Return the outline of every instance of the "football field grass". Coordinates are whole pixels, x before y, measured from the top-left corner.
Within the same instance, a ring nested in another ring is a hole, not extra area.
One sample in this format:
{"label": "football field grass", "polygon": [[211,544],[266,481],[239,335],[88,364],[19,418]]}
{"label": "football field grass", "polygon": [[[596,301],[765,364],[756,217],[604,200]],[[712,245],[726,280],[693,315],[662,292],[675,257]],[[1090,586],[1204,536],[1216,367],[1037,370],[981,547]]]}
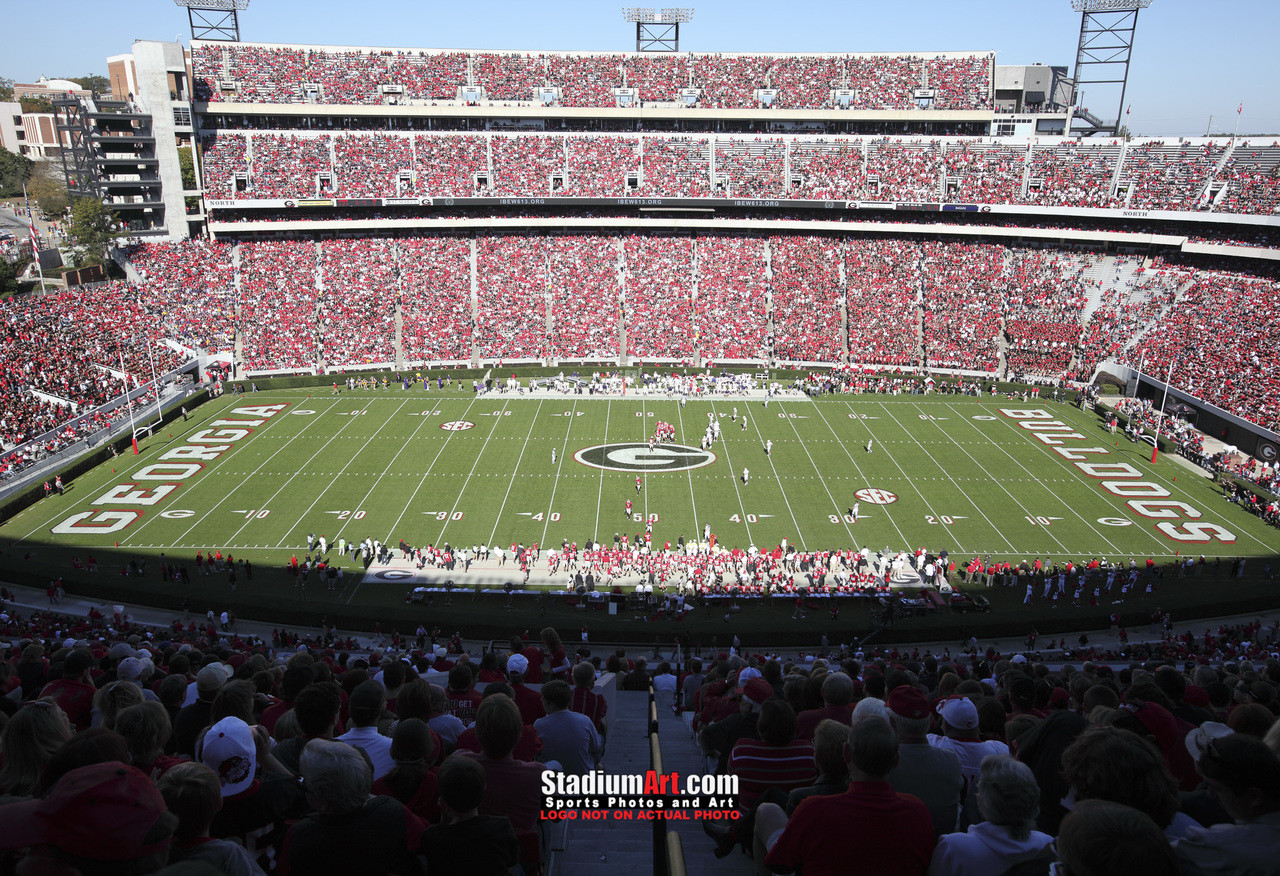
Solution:
{"label": "football field grass", "polygon": [[[1223,500],[1213,483],[1164,455],[1152,466],[1149,446],[1106,433],[1098,417],[1061,403],[952,396],[872,395],[762,401],[738,398],[680,402],[639,396],[546,398],[394,389],[348,392],[290,390],[215,398],[143,442],[141,455],[125,454],[74,480],[65,495],[44,499],[3,524],[4,536],[34,572],[77,579],[75,563],[94,555],[104,566],[143,556],[157,569],[161,553],[194,569],[195,552],[221,551],[251,561],[260,574],[234,598],[260,609],[291,598],[286,576],[270,574],[305,554],[308,534],[351,542],[371,538],[392,545],[542,545],[637,536],[651,520],[654,548],[711,531],[719,545],[767,549],[785,541],[804,549],[945,549],[961,564],[975,556],[1002,560],[1173,559],[1177,556],[1270,557],[1277,553],[1280,533]],[[343,590],[307,595],[315,612],[359,614],[403,602],[404,586],[365,579],[347,556]],[[225,582],[193,575],[190,597],[226,592]],[[710,417],[720,422],[721,437],[704,456],[697,449]],[[1048,425],[1081,437],[1065,443],[1039,438],[1033,426]],[[661,420],[675,429],[651,454],[646,444]],[[1077,462],[1054,447],[1063,445],[1098,448]],[[1142,473],[1140,489],[1114,478],[1133,469]],[[1149,497],[1138,514],[1123,494]],[[148,573],[147,587],[179,591]]]}

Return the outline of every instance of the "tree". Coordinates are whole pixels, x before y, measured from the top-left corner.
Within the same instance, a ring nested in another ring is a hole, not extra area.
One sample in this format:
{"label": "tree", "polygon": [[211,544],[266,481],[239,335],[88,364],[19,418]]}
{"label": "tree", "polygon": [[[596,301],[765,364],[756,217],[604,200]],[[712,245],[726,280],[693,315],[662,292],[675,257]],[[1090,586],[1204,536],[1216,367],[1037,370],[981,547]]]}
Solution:
{"label": "tree", "polygon": [[0,146],[0,197],[14,197],[22,195],[22,186],[31,178],[33,167],[33,162],[25,157],[8,151]]}
{"label": "tree", "polygon": [[12,102],[14,98],[14,92],[13,88],[15,83],[13,79],[4,77],[0,77],[0,102]]}
{"label": "tree", "polygon": [[83,89],[103,95],[107,95],[111,93],[111,85],[109,79],[104,76],[96,74],[92,74],[81,77],[59,77],[75,83]]}
{"label": "tree", "polygon": [[37,203],[42,213],[50,217],[59,217],[65,213],[69,205],[69,199],[64,177],[59,167],[48,161],[36,164],[28,184],[28,193]]}
{"label": "tree", "polygon": [[75,252],[77,265],[82,266],[103,265],[106,260],[107,249],[111,242],[122,233],[119,220],[102,202],[90,197],[81,197],[74,200],[68,234]]}
{"label": "tree", "polygon": [[54,114],[54,108],[50,99],[46,97],[24,97],[19,101],[23,113],[36,114]]}
{"label": "tree", "polygon": [[31,258],[23,258],[13,262],[0,258],[0,296],[10,296],[19,290],[20,286],[17,279],[31,262]]}
{"label": "tree", "polygon": [[[183,190],[193,190],[197,187],[192,147],[179,148],[178,152]],[[198,212],[198,199],[194,197],[184,198],[186,213],[193,214]]]}

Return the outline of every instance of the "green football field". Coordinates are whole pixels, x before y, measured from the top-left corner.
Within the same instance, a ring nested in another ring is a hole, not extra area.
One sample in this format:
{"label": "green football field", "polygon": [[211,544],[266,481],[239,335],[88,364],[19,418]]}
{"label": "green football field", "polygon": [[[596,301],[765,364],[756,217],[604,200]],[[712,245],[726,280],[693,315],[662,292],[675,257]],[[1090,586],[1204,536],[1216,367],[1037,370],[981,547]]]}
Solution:
{"label": "green football field", "polygon": [[[254,599],[289,598],[287,578],[269,573],[305,553],[308,534],[352,541],[370,538],[390,544],[525,545],[635,537],[651,519],[654,547],[700,537],[708,526],[721,546],[772,548],[784,540],[803,549],[947,549],[958,563],[970,559],[1172,559],[1177,555],[1269,557],[1277,552],[1278,532],[1223,500],[1213,484],[1169,457],[1150,464],[1151,447],[1108,434],[1096,416],[1057,402],[947,396],[846,396],[821,399],[689,401],[579,396],[553,399],[396,389],[380,391],[278,391],[215,399],[143,442],[141,455],[125,454],[73,481],[65,495],[44,499],[3,524],[5,539],[23,543],[34,569],[77,577],[71,565],[93,555],[103,566],[130,557],[177,558],[193,572],[196,551],[221,550],[268,572],[255,578]],[[308,594],[320,611],[400,603],[404,583],[365,578],[348,556],[343,590]],[[710,416],[721,424],[721,437],[705,455],[698,448]],[[646,443],[660,421],[673,425],[675,434],[651,451]],[[226,584],[209,577],[193,577],[192,596]]]}

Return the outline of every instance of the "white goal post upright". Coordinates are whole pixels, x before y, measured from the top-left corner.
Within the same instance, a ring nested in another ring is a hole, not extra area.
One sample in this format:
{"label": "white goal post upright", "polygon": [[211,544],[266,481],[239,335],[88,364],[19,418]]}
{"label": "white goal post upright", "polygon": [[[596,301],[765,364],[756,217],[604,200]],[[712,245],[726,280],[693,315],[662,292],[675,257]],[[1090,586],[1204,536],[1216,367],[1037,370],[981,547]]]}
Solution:
{"label": "white goal post upright", "polygon": [[125,367],[122,351],[118,353],[120,365],[121,378],[125,386],[124,403],[129,418],[131,435],[132,448],[135,455],[139,454],[139,450],[137,438],[137,429],[132,414],[132,406],[129,397],[131,390],[129,383],[130,376]]}

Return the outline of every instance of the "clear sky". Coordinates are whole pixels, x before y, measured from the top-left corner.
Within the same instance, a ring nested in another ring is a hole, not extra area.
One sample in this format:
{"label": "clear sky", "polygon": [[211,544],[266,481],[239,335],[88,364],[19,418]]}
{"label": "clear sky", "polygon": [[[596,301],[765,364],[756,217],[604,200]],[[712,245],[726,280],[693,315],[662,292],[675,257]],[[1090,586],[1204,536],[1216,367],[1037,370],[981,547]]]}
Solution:
{"label": "clear sky", "polygon": [[[813,52],[996,50],[999,64],[1074,65],[1080,20],[1068,0],[989,0],[983,3],[925,0],[892,3],[857,0],[700,0],[693,21],[682,28],[681,50],[716,52]],[[1212,114],[1214,130],[1233,131],[1241,101],[1240,133],[1280,132],[1280,102],[1273,65],[1280,13],[1277,0],[1220,0],[1216,3],[1158,0],[1140,14],[1127,99],[1133,110],[1127,121],[1134,134],[1203,135]],[[634,26],[622,21],[621,4],[596,0],[492,0],[476,3],[388,0],[254,0],[241,15],[242,37],[248,41],[314,44],[441,48],[621,51],[634,50]],[[46,77],[105,73],[105,57],[128,52],[133,39],[188,39],[187,12],[169,0],[132,0],[106,5],[86,0],[55,0],[51,3],[12,3],[4,15],[5,34],[0,39],[0,75],[24,82]],[[1096,112],[1109,118],[1115,109],[1093,105]]]}

